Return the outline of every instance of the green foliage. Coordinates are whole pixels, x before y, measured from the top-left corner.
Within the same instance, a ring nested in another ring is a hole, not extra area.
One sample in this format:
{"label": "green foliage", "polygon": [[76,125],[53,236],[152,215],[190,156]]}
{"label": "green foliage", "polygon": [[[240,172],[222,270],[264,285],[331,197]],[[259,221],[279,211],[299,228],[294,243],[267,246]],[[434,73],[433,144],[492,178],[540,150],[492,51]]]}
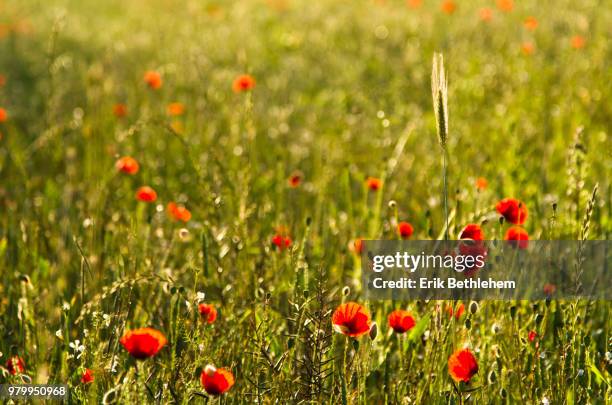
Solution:
{"label": "green foliage", "polygon": [[[162,403],[206,403],[199,376],[207,363],[232,370],[237,384],[219,400],[224,403],[542,403],[610,403],[610,305],[606,302],[483,302],[460,317],[447,316],[448,301],[366,302],[359,282],[360,258],[353,251],[356,238],[395,239],[398,220],[414,225],[413,239],[455,238],[466,223],[480,223],[488,239],[502,239],[507,225],[499,222],[493,206],[504,196],[525,201],[530,213],[525,227],[532,239],[608,239],[612,228],[609,181],[610,161],[609,8],[596,1],[516,1],[512,12],[504,14],[486,1],[459,2],[455,14],[445,15],[434,0],[414,10],[401,1],[190,1],[166,0],[50,1],[20,0],[0,4],[0,72],[7,80],[0,90],[0,105],[9,115],[0,127],[0,366],[12,355],[22,356],[32,381],[69,384],[75,402]],[[377,322],[377,336],[352,339],[331,331],[332,309],[345,300],[363,303]],[[125,330],[145,326],[161,330],[170,342],[156,357],[143,361],[132,360],[118,341]],[[470,383],[455,384],[447,372],[447,356],[464,345],[473,349],[480,371]],[[444,54],[444,92],[433,110],[430,78],[434,51]],[[401,337],[388,328],[387,315],[395,308],[410,309],[418,323]],[[165,206],[172,200],[186,206],[193,215],[187,224],[171,220]],[[141,170],[132,176],[116,172],[115,161],[126,154],[137,159]],[[257,84],[251,92],[233,93],[232,80],[243,72],[253,75]],[[150,205],[134,200],[135,190],[144,184],[155,188],[159,199]],[[203,323],[196,306],[203,300],[219,309],[215,324]],[[148,89],[142,78],[147,70],[159,71],[164,82],[159,90]],[[288,249],[277,249],[270,240],[278,232],[293,239]],[[364,180],[371,175],[384,181],[379,191],[368,191]],[[185,105],[183,115],[169,116],[166,106],[175,101]],[[444,187],[439,143],[445,147],[448,187]],[[79,380],[85,367],[94,370],[94,382],[84,386]],[[495,8],[489,23],[478,20],[479,7]],[[298,170],[303,176],[299,187],[289,188],[287,178]],[[529,14],[540,22],[533,33],[522,26]],[[571,38],[579,34],[587,40],[583,49],[572,49]],[[128,116],[115,117],[113,106],[125,102]],[[536,44],[532,56],[520,52],[524,41]],[[479,176],[489,181],[486,190],[474,187]],[[0,370],[0,382],[21,380]],[[83,354],[74,350],[76,339],[85,347]],[[442,206],[448,193],[448,216]]]}

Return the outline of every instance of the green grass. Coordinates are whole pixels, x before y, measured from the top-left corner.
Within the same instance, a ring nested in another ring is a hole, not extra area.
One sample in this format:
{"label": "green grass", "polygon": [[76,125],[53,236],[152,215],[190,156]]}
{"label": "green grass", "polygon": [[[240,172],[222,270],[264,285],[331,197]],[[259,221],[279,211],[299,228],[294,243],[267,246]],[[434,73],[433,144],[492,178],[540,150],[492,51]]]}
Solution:
{"label": "green grass", "polygon": [[[609,239],[612,217],[610,191],[610,7],[599,1],[516,1],[512,13],[499,12],[493,1],[460,2],[453,16],[441,13],[438,1],[426,1],[415,11],[401,1],[185,1],[167,0],[51,1],[20,0],[0,3],[0,73],[7,79],[0,91],[0,106],[9,113],[0,129],[0,365],[11,355],[21,355],[32,381],[70,384],[74,402],[99,403],[114,388],[118,403],[184,403],[206,401],[198,376],[207,363],[231,369],[237,384],[218,400],[223,403],[541,403],[610,403],[610,304],[604,301],[480,302],[478,311],[456,320],[446,314],[447,301],[365,302],[359,277],[359,259],[350,249],[355,238],[395,239],[397,220],[414,225],[413,240],[443,238],[445,230],[442,161],[433,110],[430,78],[434,51],[443,53],[449,84],[448,184],[449,236],[454,240],[465,223],[482,223],[487,239],[501,239],[508,225],[500,225],[494,204],[506,196],[525,201],[530,215],[524,226],[532,239],[578,239],[587,224],[589,239]],[[378,337],[351,339],[332,331],[330,314],[341,301],[364,303],[378,324]],[[117,341],[125,330],[149,325],[163,332],[170,342],[156,357],[136,364]],[[447,371],[447,356],[467,344],[476,354],[480,371],[470,384],[455,387]],[[418,322],[413,332],[401,338],[391,332],[385,319],[394,307],[412,310]],[[181,201],[194,215],[187,225],[170,221],[164,207],[169,201]],[[219,309],[218,321],[208,326],[197,318],[198,292]],[[135,156],[141,167],[135,177],[117,173],[113,164],[123,155]],[[285,226],[294,243],[288,251],[276,252],[270,241],[279,226]],[[246,72],[258,81],[252,92],[234,94],[231,81]],[[161,72],[164,86],[156,91],[147,89],[141,78],[147,69]],[[140,185],[155,187],[159,201],[147,205],[133,199]],[[176,100],[187,106],[184,116],[170,119],[165,107]],[[364,186],[368,175],[383,179],[383,189],[373,193]],[[298,169],[305,177],[299,188],[288,188],[287,178]],[[119,101],[128,105],[128,116],[118,120],[111,111]],[[493,21],[479,21],[478,9],[493,7]],[[84,367],[94,370],[93,384],[79,383]],[[534,33],[522,26],[529,14],[540,22]],[[78,359],[68,344],[78,339],[86,349]],[[571,38],[577,34],[587,39],[583,49],[572,49]],[[474,183],[479,176],[488,180],[488,189],[478,192]],[[531,56],[521,53],[522,42],[536,44]],[[600,186],[587,219],[588,202],[596,183]],[[526,339],[530,330],[538,331],[538,346]],[[0,382],[21,380],[0,371]]]}

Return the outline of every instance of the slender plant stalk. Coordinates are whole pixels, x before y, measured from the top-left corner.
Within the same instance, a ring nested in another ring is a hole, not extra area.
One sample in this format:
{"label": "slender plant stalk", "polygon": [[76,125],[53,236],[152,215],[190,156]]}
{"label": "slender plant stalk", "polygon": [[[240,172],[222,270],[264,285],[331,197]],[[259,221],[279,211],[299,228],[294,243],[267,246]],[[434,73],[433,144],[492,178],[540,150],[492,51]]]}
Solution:
{"label": "slender plant stalk", "polygon": [[442,54],[435,53],[433,59],[432,77],[431,81],[432,89],[432,95],[435,119],[436,119],[436,127],[439,143],[442,149],[443,157],[443,192],[444,204],[445,226],[445,241],[449,241],[449,224],[448,201],[447,166],[447,149],[448,127],[448,100],[447,81]]}
{"label": "slender plant stalk", "polygon": [[448,195],[447,172],[447,152],[445,148],[443,151],[443,184],[444,204],[445,226],[445,241],[449,241],[449,223],[448,200]]}

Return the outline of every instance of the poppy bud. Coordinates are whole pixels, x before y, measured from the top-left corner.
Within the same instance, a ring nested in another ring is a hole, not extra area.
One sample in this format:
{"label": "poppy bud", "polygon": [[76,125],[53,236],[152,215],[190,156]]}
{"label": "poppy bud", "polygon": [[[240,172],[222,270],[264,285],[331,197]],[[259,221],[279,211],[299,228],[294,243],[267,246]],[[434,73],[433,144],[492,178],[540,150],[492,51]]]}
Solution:
{"label": "poppy bud", "polygon": [[373,321],[369,334],[370,338],[372,341],[376,339],[378,332],[378,328],[376,323],[374,322]]}
{"label": "poppy bud", "polygon": [[535,320],[536,325],[542,324],[541,323],[543,320],[543,315],[541,314],[537,314]]}

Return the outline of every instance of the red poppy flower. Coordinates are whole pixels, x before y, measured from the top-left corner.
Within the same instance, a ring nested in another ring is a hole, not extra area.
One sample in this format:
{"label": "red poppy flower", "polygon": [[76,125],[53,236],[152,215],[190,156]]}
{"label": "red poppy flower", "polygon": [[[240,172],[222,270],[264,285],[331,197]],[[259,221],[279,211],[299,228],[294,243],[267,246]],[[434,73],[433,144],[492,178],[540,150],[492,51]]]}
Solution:
{"label": "red poppy flower", "polygon": [[301,184],[302,178],[302,174],[299,172],[294,172],[289,176],[288,181],[289,187],[293,188],[297,188]]}
{"label": "red poppy flower", "polygon": [[485,178],[481,177],[480,177],[476,179],[476,181],[475,185],[478,190],[485,190],[488,186],[488,182]]}
{"label": "red poppy flower", "polygon": [[459,320],[464,313],[465,311],[465,307],[463,303],[460,303],[455,310],[452,305],[447,306],[447,312],[449,316],[449,318],[452,318],[454,314],[456,320]]}
{"label": "red poppy flower", "polygon": [[380,189],[382,185],[382,181],[380,179],[372,177],[368,177],[366,180],[366,184],[369,190],[374,191],[376,191]]}
{"label": "red poppy flower", "polygon": [[209,304],[202,303],[198,305],[198,310],[200,315],[202,319],[203,320],[209,324],[210,324],[214,323],[217,317],[217,311],[213,306]]}
{"label": "red poppy flower", "polygon": [[533,16],[528,16],[524,21],[524,26],[527,30],[532,31],[533,31],[537,28],[538,24],[538,20]]}
{"label": "red poppy flower", "polygon": [[252,76],[247,74],[244,74],[239,76],[233,81],[232,88],[235,93],[243,92],[248,91],[254,88],[255,84],[255,80]]}
{"label": "red poppy flower", "polygon": [[415,9],[419,8],[422,4],[422,0],[407,0],[407,4],[409,8]]}
{"label": "red poppy flower", "polygon": [[90,383],[94,381],[94,377],[92,369],[86,368],[83,374],[82,373],[81,383],[86,384]]}
{"label": "red poppy flower", "polygon": [[532,330],[528,334],[528,340],[531,342],[533,342],[538,336],[537,332]]}
{"label": "red poppy flower", "polygon": [[167,340],[163,333],[152,328],[138,328],[140,329],[129,330],[121,337],[120,342],[127,351],[131,355],[137,359],[145,359],[155,355],[164,347],[167,342]]}
{"label": "red poppy flower", "polygon": [[332,316],[332,323],[335,331],[352,337],[357,337],[367,333],[370,331],[371,323],[370,317],[365,308],[357,303],[349,302],[340,305],[334,312]]}
{"label": "red poppy flower", "polygon": [[0,74],[0,87],[3,87],[6,83],[6,78],[5,76]]}
{"label": "red poppy flower", "polygon": [[155,71],[147,71],[144,75],[144,80],[148,87],[155,90],[159,89],[162,85],[162,79],[160,73],[159,73]]}
{"label": "red poppy flower", "polygon": [[546,283],[543,288],[543,291],[545,295],[549,297],[553,295],[555,293],[556,289],[556,285],[550,283]]}
{"label": "red poppy flower", "polygon": [[488,22],[492,20],[493,15],[493,11],[489,8],[481,8],[479,12],[479,16],[481,21]]}
{"label": "red poppy flower", "polygon": [[571,38],[571,44],[572,48],[576,49],[580,49],[584,47],[586,43],[586,42],[585,38],[579,35],[576,35]]}
{"label": "red poppy flower", "polygon": [[363,250],[363,240],[362,238],[358,238],[353,241],[352,246],[353,249],[356,254],[361,255],[361,254]]}
{"label": "red poppy flower", "polygon": [[509,241],[513,247],[517,247],[521,249],[525,249],[528,247],[528,243],[529,237],[527,232],[522,228],[517,226],[513,226],[507,230],[505,235],[504,240]]}
{"label": "red poppy flower", "polygon": [[128,112],[127,107],[127,105],[122,103],[118,103],[113,106],[113,113],[117,118],[121,118],[126,116]]}
{"label": "red poppy flower", "polygon": [[521,49],[522,53],[526,56],[528,56],[532,55],[535,51],[535,45],[531,42],[526,41],[521,44]]}
{"label": "red poppy flower", "polygon": [[464,269],[462,272],[465,277],[470,277],[476,274],[476,272],[482,268],[488,255],[488,250],[483,241],[481,240],[463,239],[458,246],[460,255],[464,256]]}
{"label": "red poppy flower", "polygon": [[179,116],[184,114],[185,108],[184,104],[183,104],[179,102],[174,102],[167,105],[167,113],[172,116]]}
{"label": "red poppy flower", "polygon": [[124,156],[117,160],[115,164],[116,169],[121,172],[131,175],[136,174],[139,170],[139,163],[133,158],[129,156]]}
{"label": "red poppy flower", "polygon": [[229,370],[222,368],[217,369],[214,365],[207,365],[201,373],[201,383],[208,394],[215,396],[220,395],[226,392],[234,385],[235,381],[233,374]]}
{"label": "red poppy flower", "polygon": [[291,238],[288,236],[283,236],[282,234],[278,233],[272,237],[272,244],[274,245],[281,251],[291,246],[292,242]]}
{"label": "red poppy flower", "polygon": [[469,349],[460,349],[453,353],[448,360],[448,370],[451,377],[457,382],[461,381],[468,383],[473,376],[478,372],[478,366],[476,358]]}
{"label": "red poppy flower", "polygon": [[449,15],[454,13],[455,12],[457,7],[454,1],[450,0],[446,0],[441,3],[441,9],[444,13],[449,14]]}
{"label": "red poppy flower", "polygon": [[416,323],[414,317],[408,311],[402,310],[394,310],[388,317],[388,323],[391,328],[397,333],[404,333],[408,331],[414,327]]}
{"label": "red poppy flower", "polygon": [[154,202],[157,198],[157,194],[154,189],[148,186],[143,186],[138,189],[136,193],[136,197],[139,201],[146,202]]}
{"label": "red poppy flower", "polygon": [[513,1],[511,0],[497,0],[497,7],[502,11],[507,12],[511,12],[513,9]]}
{"label": "red poppy flower", "polygon": [[6,367],[10,374],[14,375],[24,373],[25,371],[25,364],[23,360],[23,359],[16,355],[14,355],[8,359],[6,363]]}
{"label": "red poppy flower", "polygon": [[478,224],[467,224],[459,234],[459,239],[470,239],[476,241],[480,241],[484,240],[484,233],[481,228]]}
{"label": "red poppy flower", "polygon": [[167,210],[169,215],[175,220],[184,222],[188,222],[191,218],[191,213],[188,209],[181,205],[177,205],[177,204],[173,202],[169,202],[167,206]]}
{"label": "red poppy flower", "polygon": [[402,239],[406,239],[410,238],[413,234],[414,228],[413,230],[413,226],[410,223],[406,222],[400,222],[397,227],[399,235],[400,235]]}
{"label": "red poppy flower", "polygon": [[528,211],[526,205],[519,200],[512,198],[505,198],[497,203],[496,208],[497,212],[500,214],[509,222],[516,225],[522,225],[526,220],[528,215]]}
{"label": "red poppy flower", "polygon": [[4,108],[0,108],[0,123],[5,122],[6,122],[8,118],[8,114],[6,110]]}

